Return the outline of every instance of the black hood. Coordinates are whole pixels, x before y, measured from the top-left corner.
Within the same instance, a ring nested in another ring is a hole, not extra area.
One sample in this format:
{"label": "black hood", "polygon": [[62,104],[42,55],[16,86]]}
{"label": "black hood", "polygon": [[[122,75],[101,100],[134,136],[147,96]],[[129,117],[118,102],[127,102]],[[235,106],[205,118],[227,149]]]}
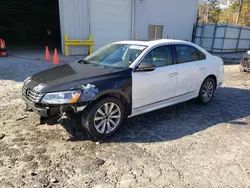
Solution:
{"label": "black hood", "polygon": [[30,88],[35,87],[41,83],[42,86],[39,92],[51,92],[67,90],[74,89],[78,87],[79,85],[90,84],[99,80],[105,80],[109,78],[122,76],[124,71],[128,70],[130,68],[118,68],[98,66],[89,64],[86,65],[75,62],[75,63],[66,64],[49,69],[40,72],[35,74],[31,77]]}
{"label": "black hood", "polygon": [[58,84],[75,80],[82,79],[109,74],[113,72],[113,69],[90,65],[86,65],[77,63],[73,63],[69,64],[66,64],[56,67],[39,72],[32,76],[32,79],[37,82],[42,83],[47,83],[56,81],[57,83]]}

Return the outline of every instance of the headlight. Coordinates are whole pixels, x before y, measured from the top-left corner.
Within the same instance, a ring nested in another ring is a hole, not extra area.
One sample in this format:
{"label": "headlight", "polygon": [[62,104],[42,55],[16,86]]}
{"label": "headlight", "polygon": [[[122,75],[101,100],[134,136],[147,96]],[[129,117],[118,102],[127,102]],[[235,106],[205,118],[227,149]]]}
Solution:
{"label": "headlight", "polygon": [[49,93],[45,94],[45,95],[42,99],[41,103],[52,104],[65,104],[76,103],[80,97],[82,92],[79,90],[75,90],[73,91],[61,92]]}

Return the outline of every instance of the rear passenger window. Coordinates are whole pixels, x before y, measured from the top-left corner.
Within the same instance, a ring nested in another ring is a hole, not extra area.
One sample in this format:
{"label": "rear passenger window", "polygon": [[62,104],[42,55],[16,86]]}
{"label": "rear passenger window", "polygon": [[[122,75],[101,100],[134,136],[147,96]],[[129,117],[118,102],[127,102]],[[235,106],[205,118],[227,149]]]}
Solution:
{"label": "rear passenger window", "polygon": [[176,48],[177,62],[177,63],[181,64],[179,63],[184,63],[189,62],[202,60],[206,59],[205,53],[204,55],[201,51],[200,51],[194,47],[186,45],[176,45],[175,48]]}

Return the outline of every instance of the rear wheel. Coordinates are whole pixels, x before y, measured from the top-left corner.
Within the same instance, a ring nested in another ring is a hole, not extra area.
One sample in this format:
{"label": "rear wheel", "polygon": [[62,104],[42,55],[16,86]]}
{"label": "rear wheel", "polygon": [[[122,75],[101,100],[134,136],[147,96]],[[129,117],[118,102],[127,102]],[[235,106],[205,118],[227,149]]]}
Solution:
{"label": "rear wheel", "polygon": [[210,78],[207,78],[203,83],[200,89],[199,96],[198,95],[198,100],[200,104],[208,104],[212,99],[213,98],[216,87],[214,79]]}
{"label": "rear wheel", "polygon": [[87,129],[92,136],[98,139],[101,139],[105,137],[110,136],[116,132],[119,127],[122,123],[124,118],[124,107],[122,103],[117,99],[112,97],[108,97],[101,100],[95,104],[82,114],[82,122],[83,126]]}

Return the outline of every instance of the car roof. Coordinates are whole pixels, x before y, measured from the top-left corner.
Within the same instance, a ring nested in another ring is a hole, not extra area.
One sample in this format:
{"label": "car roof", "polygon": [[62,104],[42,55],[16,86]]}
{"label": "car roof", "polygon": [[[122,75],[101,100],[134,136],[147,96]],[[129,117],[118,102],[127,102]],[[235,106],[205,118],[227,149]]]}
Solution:
{"label": "car roof", "polygon": [[207,55],[211,55],[208,52],[199,46],[195,44],[188,41],[181,40],[165,39],[156,39],[158,40],[144,41],[135,40],[121,41],[113,43],[115,44],[126,44],[139,45],[143,45],[149,47],[149,48],[154,47],[159,45],[163,45],[180,44],[189,45],[195,47]]}
{"label": "car roof", "polygon": [[181,40],[165,39],[159,39],[157,40],[144,41],[134,40],[122,41],[116,42],[114,43],[123,44],[129,44],[138,45],[153,46],[161,44],[189,44],[189,45],[193,43],[190,42]]}

